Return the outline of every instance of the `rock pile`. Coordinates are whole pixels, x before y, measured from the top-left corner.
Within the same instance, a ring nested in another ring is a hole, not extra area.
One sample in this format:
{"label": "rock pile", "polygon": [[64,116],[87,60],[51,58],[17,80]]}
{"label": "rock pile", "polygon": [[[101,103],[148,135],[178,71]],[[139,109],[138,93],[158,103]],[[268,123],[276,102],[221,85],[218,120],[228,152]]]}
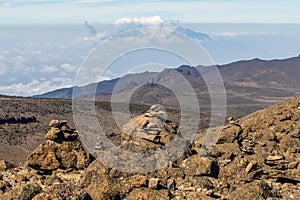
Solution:
{"label": "rock pile", "polygon": [[65,120],[61,121],[57,120],[52,120],[49,124],[50,128],[45,137],[46,141],[42,144],[29,155],[27,159],[27,165],[37,170],[48,172],[59,169],[67,170],[74,169],[83,169],[91,163],[93,159],[89,153],[85,151],[82,144],[78,138],[78,133],[75,129],[70,129]]}
{"label": "rock pile", "polygon": [[78,133],[76,130],[72,129],[67,125],[67,121],[65,120],[60,121],[58,120],[51,120],[49,124],[50,129],[47,133],[45,137],[45,139],[59,142],[64,141],[68,141],[76,140],[78,137]]}
{"label": "rock pile", "polygon": [[171,142],[173,138],[177,133],[177,127],[176,123],[166,120],[166,112],[161,109],[158,105],[153,105],[147,112],[142,115],[138,116],[134,118],[129,122],[123,126],[121,136],[122,142],[121,147],[136,152],[140,152],[151,151],[161,147]]}
{"label": "rock pile", "polygon": [[41,199],[75,199],[90,200],[91,196],[80,186],[80,181],[83,176],[84,170],[93,160],[93,157],[84,149],[82,144],[78,138],[78,132],[67,125],[67,121],[52,120],[49,124],[50,128],[45,137],[47,140],[34,150],[28,157],[26,163],[18,166],[14,166],[11,164],[4,161],[0,161],[0,200],[17,199],[24,200],[28,200],[32,199],[36,200]]}

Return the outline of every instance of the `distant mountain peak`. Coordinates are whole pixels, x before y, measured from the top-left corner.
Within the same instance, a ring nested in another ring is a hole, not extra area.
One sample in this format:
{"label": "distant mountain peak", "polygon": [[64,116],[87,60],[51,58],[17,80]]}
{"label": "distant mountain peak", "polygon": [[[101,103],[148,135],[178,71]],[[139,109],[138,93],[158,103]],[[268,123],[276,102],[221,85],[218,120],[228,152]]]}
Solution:
{"label": "distant mountain peak", "polygon": [[193,38],[191,39],[202,40],[209,40],[210,38],[210,36],[204,33],[198,32],[192,30],[187,28],[183,28],[180,26],[179,26],[174,30],[176,31],[187,36],[188,37]]}

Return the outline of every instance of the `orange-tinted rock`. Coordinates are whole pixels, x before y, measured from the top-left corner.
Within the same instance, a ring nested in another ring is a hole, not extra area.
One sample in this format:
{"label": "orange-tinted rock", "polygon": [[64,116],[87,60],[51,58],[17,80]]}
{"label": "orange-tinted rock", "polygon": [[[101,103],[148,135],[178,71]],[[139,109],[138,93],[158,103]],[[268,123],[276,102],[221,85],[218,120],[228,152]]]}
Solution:
{"label": "orange-tinted rock", "polygon": [[50,171],[60,169],[83,169],[87,167],[92,161],[92,157],[89,153],[85,151],[82,144],[79,140],[73,141],[63,141],[62,143],[58,143],[50,140],[47,140],[36,149],[28,156],[27,161],[28,166],[38,170],[46,171]]}
{"label": "orange-tinted rock", "polygon": [[[48,131],[46,137],[47,140],[38,147],[28,156],[27,161],[27,165],[37,170],[46,171],[51,171],[59,169],[84,169],[93,161],[93,157],[85,150],[80,140],[77,139],[78,135],[76,131],[69,129],[66,121],[52,120],[49,125],[52,129]],[[62,131],[60,128],[63,127],[68,127]]]}

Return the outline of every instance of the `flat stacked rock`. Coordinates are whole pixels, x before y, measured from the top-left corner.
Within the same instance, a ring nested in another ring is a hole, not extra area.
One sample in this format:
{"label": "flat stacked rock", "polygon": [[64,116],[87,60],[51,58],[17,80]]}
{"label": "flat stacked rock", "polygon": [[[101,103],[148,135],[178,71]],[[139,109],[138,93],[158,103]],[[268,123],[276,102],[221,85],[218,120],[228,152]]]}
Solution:
{"label": "flat stacked rock", "polygon": [[166,113],[158,105],[154,105],[144,114],[136,117],[131,120],[123,126],[121,136],[122,142],[121,147],[134,152],[142,152],[156,149],[161,147],[171,142],[173,138],[177,133],[177,127],[176,123],[166,120]]}
{"label": "flat stacked rock", "polygon": [[50,128],[45,137],[45,139],[50,140],[56,141],[71,140],[77,140],[78,136],[78,132],[76,130],[72,129],[67,125],[67,121],[65,120],[60,121],[58,120],[51,120],[49,124]]}
{"label": "flat stacked rock", "polygon": [[75,129],[70,129],[65,120],[60,121],[58,120],[52,120],[49,124],[50,128],[45,137],[46,141],[43,143],[30,154],[27,159],[27,165],[32,168],[42,171],[51,171],[59,169],[84,169],[93,161],[93,157],[89,153],[85,151],[81,142],[78,138],[78,133]]}

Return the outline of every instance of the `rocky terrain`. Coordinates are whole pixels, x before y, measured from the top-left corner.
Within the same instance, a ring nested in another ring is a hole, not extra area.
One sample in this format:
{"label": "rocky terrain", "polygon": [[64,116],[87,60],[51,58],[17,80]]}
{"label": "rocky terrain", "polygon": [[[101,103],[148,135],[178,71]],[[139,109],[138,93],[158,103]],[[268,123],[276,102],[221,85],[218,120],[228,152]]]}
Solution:
{"label": "rocky terrain", "polygon": [[[93,156],[86,152],[77,137],[77,132],[66,125],[66,121],[50,121],[50,129],[46,135],[46,140],[27,157],[26,163],[16,166],[5,161],[0,161],[0,199],[121,199],[175,199],[265,199],[269,200],[284,199],[299,199],[300,193],[300,111],[300,97],[296,97],[239,119],[230,118],[228,124],[224,126],[223,130],[217,142],[206,156],[198,156],[203,154],[203,138],[196,139],[183,156],[162,169],[157,170],[144,174],[136,174],[119,171],[114,168],[106,167],[97,160],[93,161]],[[169,139],[160,141],[163,135],[172,136],[177,135],[175,125],[171,122],[157,120],[162,112],[154,106],[149,111],[134,118],[124,126],[121,147],[131,151],[138,150],[138,152],[151,151],[162,147],[167,144]],[[145,148],[151,143],[158,145],[153,149]],[[100,143],[94,150],[101,151]]]}

